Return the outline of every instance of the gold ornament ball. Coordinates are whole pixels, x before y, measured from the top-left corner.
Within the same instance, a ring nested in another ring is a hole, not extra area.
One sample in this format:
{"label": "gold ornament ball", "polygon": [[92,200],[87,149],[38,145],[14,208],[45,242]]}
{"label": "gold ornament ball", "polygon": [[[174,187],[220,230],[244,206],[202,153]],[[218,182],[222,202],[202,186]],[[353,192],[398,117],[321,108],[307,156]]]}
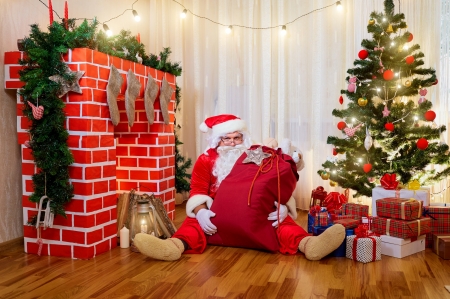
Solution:
{"label": "gold ornament ball", "polygon": [[411,82],[410,80],[406,80],[404,83],[404,86],[409,87],[410,87],[412,83]]}
{"label": "gold ornament ball", "polygon": [[329,183],[331,187],[336,187],[338,185],[337,182],[330,180]]}
{"label": "gold ornament ball", "polygon": [[370,25],[374,25],[375,23],[375,21],[372,17],[370,20],[369,18],[368,24]]}
{"label": "gold ornament ball", "polygon": [[358,101],[358,105],[362,107],[366,106],[368,102],[367,98],[363,97],[365,98],[359,98]]}
{"label": "gold ornament ball", "polygon": [[329,172],[323,171],[321,175],[321,178],[324,180],[328,180],[330,176],[330,174],[328,173]]}

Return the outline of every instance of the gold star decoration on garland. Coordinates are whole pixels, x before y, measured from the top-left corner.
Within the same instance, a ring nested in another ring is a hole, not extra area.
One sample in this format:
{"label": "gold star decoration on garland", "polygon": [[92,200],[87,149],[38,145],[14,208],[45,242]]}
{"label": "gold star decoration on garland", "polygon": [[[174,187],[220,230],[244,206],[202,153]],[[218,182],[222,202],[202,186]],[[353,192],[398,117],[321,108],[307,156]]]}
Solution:
{"label": "gold star decoration on garland", "polygon": [[265,153],[263,152],[262,147],[263,146],[260,146],[254,150],[250,150],[248,149],[245,151],[247,155],[247,156],[243,161],[243,163],[252,163],[252,162],[260,166],[263,160],[271,156],[271,154]]}
{"label": "gold star decoration on garland", "polygon": [[54,75],[49,77],[50,80],[61,84],[61,89],[58,93],[57,96],[60,98],[64,95],[70,91],[76,92],[77,93],[82,94],[82,91],[79,84],[79,81],[84,74],[86,72],[82,71],[73,71],[68,67],[66,66],[65,74],[71,74],[75,75],[75,78],[73,82],[72,82],[65,80],[63,76],[59,75]]}

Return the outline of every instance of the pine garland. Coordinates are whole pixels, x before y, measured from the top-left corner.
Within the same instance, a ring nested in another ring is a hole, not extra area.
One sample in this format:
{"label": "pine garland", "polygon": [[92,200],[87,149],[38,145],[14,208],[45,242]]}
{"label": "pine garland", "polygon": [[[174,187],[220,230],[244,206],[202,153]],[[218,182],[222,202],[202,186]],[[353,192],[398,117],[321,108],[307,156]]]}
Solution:
{"label": "pine garland", "polygon": [[[64,102],[59,99],[57,95],[61,88],[61,84],[50,80],[49,76],[60,75],[69,82],[73,83],[75,79],[73,75],[65,73],[66,65],[61,56],[70,49],[79,48],[88,48],[97,50],[101,52],[137,62],[138,56],[142,58],[142,64],[177,76],[181,75],[182,69],[179,63],[173,63],[168,59],[171,52],[169,48],[164,48],[159,57],[152,54],[147,55],[143,45],[127,31],[121,31],[119,35],[109,38],[101,31],[96,33],[98,23],[95,19],[90,24],[85,20],[79,26],[75,26],[75,19],[69,19],[67,31],[64,22],[59,23],[53,22],[48,28],[48,32],[42,32],[37,24],[31,25],[31,32],[29,37],[24,38],[23,42],[26,55],[19,63],[24,67],[20,74],[20,80],[25,82],[25,86],[19,92],[25,104],[23,113],[30,121],[29,133],[31,137],[30,146],[38,171],[32,176],[34,192],[28,200],[38,203],[42,196],[46,195],[52,200],[50,204],[52,213],[66,217],[64,206],[73,198],[73,187],[69,182],[69,166],[75,161],[67,145],[68,133],[64,126],[66,118],[63,110],[65,106]],[[186,162],[176,149],[177,167],[180,160],[185,167],[176,168],[176,179],[188,177],[185,172],[190,166],[190,159]],[[33,116],[32,111],[27,101],[44,107],[44,116],[37,121]],[[29,225],[35,225],[37,220],[35,216],[28,220]],[[182,185],[184,190],[190,188],[183,180]],[[176,139],[176,147],[181,144],[174,131]],[[180,88],[176,86],[178,96]],[[180,99],[177,95],[177,105]]]}

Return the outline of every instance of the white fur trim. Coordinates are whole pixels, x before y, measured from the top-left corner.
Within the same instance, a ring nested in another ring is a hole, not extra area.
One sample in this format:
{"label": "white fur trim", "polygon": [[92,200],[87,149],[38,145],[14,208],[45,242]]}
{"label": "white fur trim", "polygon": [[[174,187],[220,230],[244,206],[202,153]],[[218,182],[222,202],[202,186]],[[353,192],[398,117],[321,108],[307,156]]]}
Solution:
{"label": "white fur trim", "polygon": [[227,121],[213,126],[212,131],[212,135],[215,136],[223,136],[229,133],[232,133],[236,131],[242,131],[246,130],[246,125],[244,121],[240,119],[236,119],[232,120]]}
{"label": "white fur trim", "polygon": [[208,209],[210,208],[213,202],[212,198],[206,195],[202,195],[198,194],[193,196],[189,198],[186,204],[186,214],[188,217],[195,218],[194,209],[198,206],[206,203]]}
{"label": "white fur trim", "polygon": [[293,196],[291,196],[289,200],[286,204],[286,205],[288,209],[288,214],[290,215],[293,220],[297,219],[298,214],[297,216],[296,206],[296,202]]}
{"label": "white fur trim", "polygon": [[200,131],[204,133],[206,133],[208,131],[208,127],[205,122],[202,122],[199,127]]}

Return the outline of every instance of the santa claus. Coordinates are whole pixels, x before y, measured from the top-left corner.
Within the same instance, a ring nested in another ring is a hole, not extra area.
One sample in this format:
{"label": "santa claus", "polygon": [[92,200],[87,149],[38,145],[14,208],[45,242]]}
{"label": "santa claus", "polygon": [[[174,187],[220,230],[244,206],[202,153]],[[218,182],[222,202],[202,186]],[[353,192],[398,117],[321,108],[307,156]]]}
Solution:
{"label": "santa claus", "polygon": [[[180,259],[182,253],[203,253],[208,243],[208,237],[215,234],[219,231],[210,219],[217,216],[211,209],[218,190],[233,168],[237,160],[242,158],[248,151],[252,143],[243,120],[233,115],[223,114],[207,118],[200,126],[200,131],[205,132],[211,131],[208,141],[209,146],[199,157],[194,166],[192,174],[190,197],[186,205],[186,211],[187,217],[175,234],[171,238],[163,240],[154,236],[140,233],[136,235],[133,241],[141,253],[155,259],[169,261]],[[345,228],[339,224],[332,226],[319,236],[311,236],[293,220],[291,216],[296,217],[295,204],[290,205],[288,201],[285,206],[278,201],[274,203],[273,210],[267,215],[267,221],[271,221],[279,244],[279,251],[285,254],[296,254],[299,250],[304,253],[307,259],[318,260],[326,256],[338,247],[343,241],[345,237]]]}

